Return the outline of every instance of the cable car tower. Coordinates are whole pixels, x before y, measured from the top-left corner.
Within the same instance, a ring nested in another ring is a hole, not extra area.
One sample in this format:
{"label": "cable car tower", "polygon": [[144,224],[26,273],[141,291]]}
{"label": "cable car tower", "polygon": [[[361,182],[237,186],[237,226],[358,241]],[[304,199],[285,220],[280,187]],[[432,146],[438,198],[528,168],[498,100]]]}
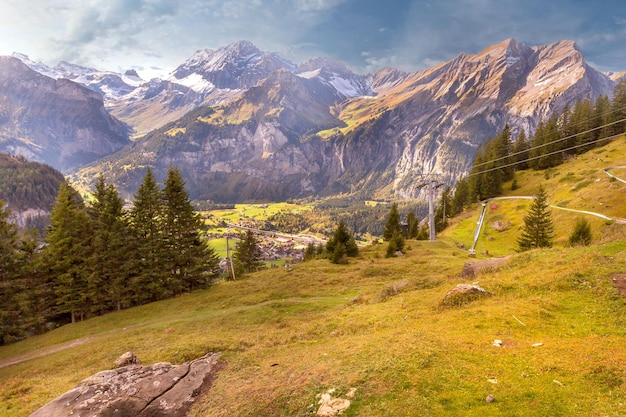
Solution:
{"label": "cable car tower", "polygon": [[434,210],[434,202],[435,192],[437,189],[445,184],[436,178],[430,178],[426,177],[416,185],[416,188],[419,189],[426,187],[427,191],[428,200],[429,208],[429,239],[431,242],[436,241],[435,219]]}

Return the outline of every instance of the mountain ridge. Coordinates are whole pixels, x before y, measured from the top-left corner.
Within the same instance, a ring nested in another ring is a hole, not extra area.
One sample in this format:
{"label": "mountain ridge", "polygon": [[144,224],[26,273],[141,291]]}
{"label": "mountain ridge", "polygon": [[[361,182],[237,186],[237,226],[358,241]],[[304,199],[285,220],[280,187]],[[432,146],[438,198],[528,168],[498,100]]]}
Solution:
{"label": "mountain ridge", "polygon": [[[364,76],[355,75],[341,63],[324,58],[317,58],[297,66],[272,54],[262,52],[249,42],[243,41],[214,50],[200,50],[177,69],[179,77],[170,76],[170,82],[190,77],[230,87],[204,90],[153,80],[153,95],[147,89],[118,107],[110,104],[108,110],[126,120],[140,120],[143,125],[159,121],[162,127],[151,131],[140,142],[117,156],[108,157],[102,167],[88,168],[74,177],[85,183],[90,170],[103,168],[114,182],[126,183],[121,177],[137,177],[128,170],[142,170],[147,164],[162,172],[166,163],[190,164],[187,179],[193,189],[219,188],[224,182],[247,190],[239,198],[264,199],[291,197],[359,192],[368,197],[417,197],[421,192],[419,184],[425,176],[435,176],[450,186],[469,170],[477,147],[488,138],[495,136],[508,122],[514,135],[523,129],[531,135],[541,119],[581,98],[611,95],[617,78],[598,72],[586,63],[575,42],[566,40],[544,45],[530,47],[514,39],[507,39],[476,54],[461,54],[434,67],[412,73],[386,68]],[[209,109],[195,119],[181,115],[204,106]],[[193,197],[206,199],[208,194],[200,192]]]}

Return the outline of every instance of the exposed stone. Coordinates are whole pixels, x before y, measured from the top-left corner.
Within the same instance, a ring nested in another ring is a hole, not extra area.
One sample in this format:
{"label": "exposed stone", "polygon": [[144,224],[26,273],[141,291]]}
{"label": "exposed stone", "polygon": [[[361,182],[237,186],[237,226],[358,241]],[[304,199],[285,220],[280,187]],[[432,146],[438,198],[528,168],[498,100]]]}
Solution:
{"label": "exposed stone", "polygon": [[470,278],[475,276],[482,272],[494,270],[502,266],[508,262],[510,258],[508,255],[507,257],[497,258],[491,258],[483,260],[466,262],[463,267],[461,275],[465,278]]}
{"label": "exposed stone", "polygon": [[116,368],[118,368],[130,365],[141,365],[141,362],[133,352],[128,351],[119,357],[114,363]]}
{"label": "exposed stone", "polygon": [[355,395],[356,389],[352,388],[345,396],[348,398],[335,398],[331,395],[336,391],[333,387],[321,395],[319,401],[320,407],[318,408],[317,415],[321,417],[332,417],[340,414],[347,409],[348,409],[351,403],[350,399],[353,399]]}
{"label": "exposed stone", "polygon": [[477,298],[488,294],[485,289],[476,284],[458,284],[456,287],[446,293],[441,303],[442,306],[459,306],[472,301]]}
{"label": "exposed stone", "polygon": [[495,398],[493,394],[489,394],[486,398],[486,402],[489,403],[493,402],[495,399]]}
{"label": "exposed stone", "polygon": [[219,369],[219,353],[213,353],[182,365],[174,365],[165,362],[147,366],[132,364],[115,369],[100,372],[82,381],[74,388],[33,413],[30,417],[65,417],[70,415],[96,417],[119,417],[123,416],[144,417],[184,417],[197,397],[209,389]]}

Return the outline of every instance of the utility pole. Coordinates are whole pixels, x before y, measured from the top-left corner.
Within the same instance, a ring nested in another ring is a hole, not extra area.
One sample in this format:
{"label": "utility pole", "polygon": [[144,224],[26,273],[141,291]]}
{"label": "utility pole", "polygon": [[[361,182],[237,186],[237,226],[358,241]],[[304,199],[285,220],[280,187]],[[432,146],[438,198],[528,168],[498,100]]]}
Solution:
{"label": "utility pole", "polygon": [[432,181],[428,183],[428,192],[429,214],[429,240],[432,242],[436,240],[435,220],[434,213],[434,190],[433,183]]}
{"label": "utility pole", "polygon": [[230,254],[229,242],[229,238],[230,230],[232,229],[227,229],[226,238],[227,253],[227,257],[229,265],[229,268],[231,272],[233,281],[235,281],[236,280],[234,268],[232,258]]}
{"label": "utility pole", "polygon": [[445,184],[435,179],[427,179],[418,184],[417,187],[420,188],[427,187],[427,191],[429,208],[429,239],[431,242],[436,241],[435,219],[434,210],[434,198],[435,190]]}

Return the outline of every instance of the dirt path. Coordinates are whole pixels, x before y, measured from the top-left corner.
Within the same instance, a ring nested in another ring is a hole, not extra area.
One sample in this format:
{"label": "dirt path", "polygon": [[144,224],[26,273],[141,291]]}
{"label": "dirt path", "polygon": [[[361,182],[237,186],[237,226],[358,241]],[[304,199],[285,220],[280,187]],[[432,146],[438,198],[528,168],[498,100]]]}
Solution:
{"label": "dirt path", "polygon": [[87,336],[69,342],[52,346],[42,348],[25,354],[9,357],[4,359],[0,359],[0,368],[2,368],[29,360],[41,357],[50,354],[58,352],[78,346],[79,346],[93,339],[93,336]]}

